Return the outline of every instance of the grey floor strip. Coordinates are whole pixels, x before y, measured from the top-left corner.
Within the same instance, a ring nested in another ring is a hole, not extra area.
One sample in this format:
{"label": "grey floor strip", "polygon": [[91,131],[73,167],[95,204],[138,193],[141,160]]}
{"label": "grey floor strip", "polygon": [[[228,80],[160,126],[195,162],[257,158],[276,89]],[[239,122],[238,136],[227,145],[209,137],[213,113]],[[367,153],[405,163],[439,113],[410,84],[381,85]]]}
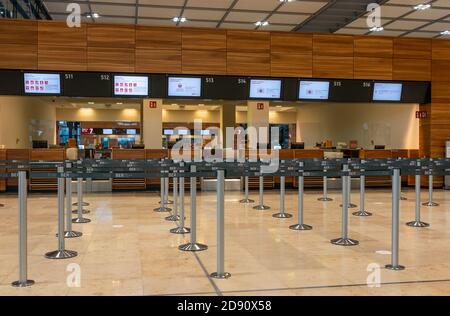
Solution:
{"label": "grey floor strip", "polygon": [[[173,296],[194,295],[192,296],[198,295],[219,294],[220,291],[220,296],[223,296],[223,293],[238,293],[261,292],[287,291],[294,290],[322,289],[331,288],[336,288],[355,287],[368,286],[364,283],[360,284],[350,284],[334,285],[312,286],[299,287],[283,288],[261,289],[237,290],[221,291],[214,282],[210,278],[210,281],[215,285],[213,285],[217,292],[208,292],[186,293],[177,293],[165,294],[165,296]],[[450,282],[450,279],[443,279],[441,280],[428,280],[410,281],[406,281],[390,282],[382,283],[379,285],[391,285],[414,284],[434,283],[445,282]]]}
{"label": "grey floor strip", "polygon": [[[195,252],[193,253],[197,261],[204,272],[206,276],[211,284],[215,291],[218,296],[223,296],[222,292],[221,291],[218,287],[214,281],[210,276],[210,274],[196,253]],[[207,294],[206,292],[205,294]]]}

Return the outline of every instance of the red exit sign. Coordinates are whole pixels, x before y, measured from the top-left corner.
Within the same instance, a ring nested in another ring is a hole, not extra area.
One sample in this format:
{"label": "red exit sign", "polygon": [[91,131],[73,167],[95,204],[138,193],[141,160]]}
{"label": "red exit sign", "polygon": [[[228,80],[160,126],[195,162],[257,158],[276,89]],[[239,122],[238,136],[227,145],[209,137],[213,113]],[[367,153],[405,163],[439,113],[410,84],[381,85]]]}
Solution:
{"label": "red exit sign", "polygon": [[428,112],[426,111],[416,111],[416,118],[419,119],[424,119],[428,118]]}
{"label": "red exit sign", "polygon": [[149,108],[157,108],[157,102],[155,101],[149,101]]}

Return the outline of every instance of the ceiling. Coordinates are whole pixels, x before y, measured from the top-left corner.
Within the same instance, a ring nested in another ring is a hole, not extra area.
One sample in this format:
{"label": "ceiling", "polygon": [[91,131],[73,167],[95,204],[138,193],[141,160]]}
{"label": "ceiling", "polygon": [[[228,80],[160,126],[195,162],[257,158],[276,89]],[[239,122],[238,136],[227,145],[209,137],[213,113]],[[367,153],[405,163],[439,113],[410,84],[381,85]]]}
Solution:
{"label": "ceiling", "polygon": [[[284,2],[277,0],[79,0],[83,15],[83,20],[88,22],[151,25],[160,26],[181,26],[231,29],[258,29],[284,31],[323,31],[323,22],[339,15],[332,27],[326,26],[329,31],[341,34],[359,34],[432,38],[441,37],[440,32],[450,29],[450,0],[402,0],[376,1],[383,4],[381,11],[382,23],[384,31],[371,33],[366,23],[365,8],[368,1],[348,0],[333,1],[315,0]],[[63,20],[67,18],[66,5],[73,1],[49,0],[43,0],[53,19]],[[417,11],[412,7],[420,3],[432,3],[432,9]],[[188,21],[175,23],[171,19],[175,17],[185,17]],[[256,21],[270,21],[268,26],[255,26]],[[85,17],[89,13],[97,13],[101,16],[97,19]]]}

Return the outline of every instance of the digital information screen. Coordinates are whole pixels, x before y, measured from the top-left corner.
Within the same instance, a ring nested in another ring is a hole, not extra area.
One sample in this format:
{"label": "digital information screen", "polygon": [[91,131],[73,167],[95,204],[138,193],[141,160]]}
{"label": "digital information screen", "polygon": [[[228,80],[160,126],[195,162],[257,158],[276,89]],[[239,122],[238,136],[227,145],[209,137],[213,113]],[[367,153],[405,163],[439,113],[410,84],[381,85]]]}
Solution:
{"label": "digital information screen", "polygon": [[374,83],[373,101],[401,101],[402,89],[403,85],[400,83]]}
{"label": "digital information screen", "polygon": [[127,135],[136,135],[137,133],[136,129],[127,129],[126,131]]}
{"label": "digital information screen", "polygon": [[24,90],[26,94],[61,94],[61,89],[60,74],[31,73],[24,73]]}
{"label": "digital information screen", "polygon": [[149,92],[149,86],[148,82],[149,80],[147,76],[122,76],[114,75],[114,89],[113,91],[115,96],[148,96]]}
{"label": "digital information screen", "polygon": [[330,83],[327,81],[300,81],[299,90],[299,99],[316,100],[329,100]]}
{"label": "digital information screen", "polygon": [[201,78],[191,77],[168,77],[168,97],[201,97]]}
{"label": "digital information screen", "polygon": [[281,99],[281,80],[274,80],[254,79],[250,79],[250,98],[255,99]]}
{"label": "digital information screen", "polygon": [[113,130],[111,129],[103,129],[102,133],[104,134],[102,135],[111,135],[113,134]]}

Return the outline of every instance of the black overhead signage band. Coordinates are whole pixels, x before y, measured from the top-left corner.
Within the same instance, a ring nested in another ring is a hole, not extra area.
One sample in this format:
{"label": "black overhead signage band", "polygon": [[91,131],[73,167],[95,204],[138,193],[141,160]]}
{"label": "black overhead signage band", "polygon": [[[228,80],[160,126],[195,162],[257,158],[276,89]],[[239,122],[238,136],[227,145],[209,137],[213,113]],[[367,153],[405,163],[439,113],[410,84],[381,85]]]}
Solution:
{"label": "black overhead signage band", "polygon": [[374,80],[295,78],[280,78],[237,76],[176,75],[155,74],[121,73],[95,72],[65,72],[43,71],[7,70],[0,70],[0,95],[38,95],[77,97],[109,97],[132,98],[167,98],[190,99],[233,100],[258,100],[324,102],[378,102],[417,103],[424,104],[431,102],[431,82],[417,81],[396,81]]}

